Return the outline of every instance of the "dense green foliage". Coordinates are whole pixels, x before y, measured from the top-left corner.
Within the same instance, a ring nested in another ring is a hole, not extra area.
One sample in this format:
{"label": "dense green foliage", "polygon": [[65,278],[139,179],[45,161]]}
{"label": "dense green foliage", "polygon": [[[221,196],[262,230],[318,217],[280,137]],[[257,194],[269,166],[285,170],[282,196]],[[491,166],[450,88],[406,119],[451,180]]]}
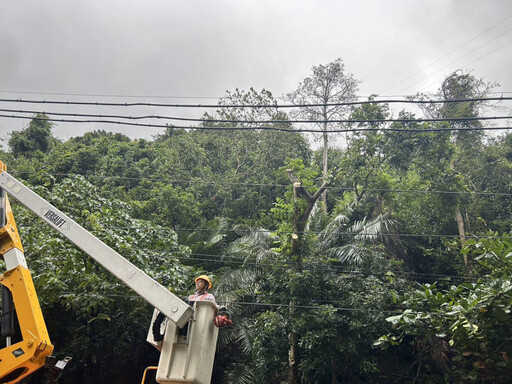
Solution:
{"label": "dense green foliage", "polygon": [[[325,180],[323,150],[313,151],[306,138],[293,131],[287,115],[278,108],[234,107],[241,105],[277,105],[269,91],[229,91],[215,112],[205,115],[204,131],[169,128],[149,141],[96,130],[62,143],[51,135],[52,126],[39,114],[25,130],[13,133],[2,159],[9,171],[161,283],[183,296],[191,289],[194,274],[209,273],[214,279],[214,292],[219,302],[228,303],[236,321],[233,329],[221,330],[213,383],[432,383],[501,383],[510,382],[512,278],[511,206],[512,182],[512,136],[487,137],[483,132],[442,130],[457,127],[454,123],[424,123],[408,112],[398,113],[411,122],[393,124],[390,132],[382,122],[360,123],[359,128],[383,128],[347,134],[344,149],[329,148],[329,198],[326,205],[315,197]],[[157,363],[158,353],[144,342],[152,309],[77,248],[40,222],[25,208],[15,203],[13,209],[57,356],[74,356],[62,383],[139,383],[144,367]],[[447,78],[437,96],[447,100],[485,95],[491,86],[458,71]],[[446,117],[479,116],[483,105],[446,103],[423,111],[429,116]],[[343,111],[358,120],[379,120],[391,117],[389,106],[373,102]],[[214,130],[219,127],[257,127],[252,130]],[[284,131],[266,130],[269,125]]]}

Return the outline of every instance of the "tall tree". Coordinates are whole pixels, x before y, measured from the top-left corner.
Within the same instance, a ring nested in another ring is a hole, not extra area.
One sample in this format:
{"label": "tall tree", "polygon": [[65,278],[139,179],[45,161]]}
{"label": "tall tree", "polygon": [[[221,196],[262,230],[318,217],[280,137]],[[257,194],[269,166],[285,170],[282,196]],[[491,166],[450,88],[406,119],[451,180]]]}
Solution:
{"label": "tall tree", "polygon": [[[296,90],[287,95],[288,100],[297,105],[303,105],[292,115],[295,117],[318,121],[317,125],[321,128],[322,132],[323,150],[323,176],[325,182],[328,177],[328,164],[329,130],[340,125],[329,122],[332,120],[338,120],[346,117],[350,110],[348,106],[338,104],[355,100],[359,81],[355,79],[353,75],[345,71],[345,66],[341,58],[337,58],[332,62],[325,65],[312,66],[312,75],[306,78],[300,83]],[[325,209],[327,208],[325,192],[322,196]],[[306,104],[321,104],[316,106]]]}
{"label": "tall tree", "polygon": [[[252,88],[248,90],[236,90],[228,93],[219,102],[219,107],[214,114],[205,114],[205,127],[218,128],[227,128],[220,131],[207,131],[195,132],[193,136],[196,142],[200,143],[208,157],[208,165],[213,175],[210,185],[212,204],[218,205],[217,215],[221,214],[230,217],[236,216],[254,220],[254,214],[265,213],[272,207],[276,197],[282,195],[284,188],[277,186],[284,183],[286,179],[279,169],[284,166],[287,159],[294,158],[309,159],[310,153],[306,140],[300,133],[269,130],[265,127],[277,128],[287,130],[292,128],[287,115],[276,107],[264,108],[255,107],[255,105],[278,105],[271,92],[264,89],[258,92]],[[242,130],[230,129],[242,127],[260,127],[258,130]],[[276,185],[265,189],[261,186],[271,184]],[[249,207],[257,208],[251,213],[247,211]],[[231,184],[228,189],[225,184]],[[270,120],[274,123],[263,122]]]}
{"label": "tall tree", "polygon": [[[243,308],[237,317],[237,325],[233,337],[241,346],[240,360],[229,368],[229,383],[265,382],[287,382],[291,384],[321,382],[339,383],[338,378],[353,382],[369,366],[373,367],[372,358],[361,353],[361,364],[353,362],[348,358],[355,348],[369,350],[370,343],[384,322],[383,316],[379,316],[379,326],[375,327],[376,315],[340,315],[334,307],[358,307],[367,303],[375,309],[386,306],[391,296],[384,280],[370,276],[363,278],[358,275],[348,277],[338,273],[338,268],[349,265],[382,268],[381,275],[389,266],[377,244],[381,241],[380,235],[392,223],[383,216],[370,220],[354,221],[341,214],[332,219],[314,204],[325,184],[319,189],[313,186],[317,174],[297,161],[290,161],[288,173],[294,185],[293,191],[288,191],[284,199],[278,199],[272,214],[279,229],[274,233],[263,229],[240,231],[246,235],[229,244],[226,250],[226,260],[229,266],[222,274],[218,294],[222,299],[232,302],[236,311],[238,302],[255,302],[262,308],[269,304],[269,310]],[[289,241],[290,229],[301,235],[299,248]],[[365,327],[365,341],[349,331]],[[364,326],[371,322],[372,330]],[[309,307],[315,302],[316,311]]]}
{"label": "tall tree", "polygon": [[48,152],[57,141],[52,135],[51,131],[53,126],[51,122],[47,121],[47,116],[43,114],[36,114],[25,129],[21,131],[13,132],[8,142],[10,148],[15,157],[22,155],[29,156],[34,154],[35,151]]}
{"label": "tall tree", "polygon": [[[460,70],[457,70],[445,78],[438,91],[432,96],[447,101],[441,104],[419,104],[428,117],[439,118],[473,118],[481,116],[484,109],[489,106],[489,102],[481,101],[453,102],[459,100],[485,97],[497,84],[486,82]],[[457,150],[451,166],[453,170],[467,175],[469,170],[474,168],[478,162],[475,149],[482,147],[483,131],[473,130],[456,130],[451,134]],[[458,201],[455,216],[461,242],[465,243],[468,222],[464,220],[463,203]],[[479,120],[461,120],[450,122],[451,127],[456,129],[477,128],[483,126]],[[426,95],[419,94],[419,99],[425,99]]]}

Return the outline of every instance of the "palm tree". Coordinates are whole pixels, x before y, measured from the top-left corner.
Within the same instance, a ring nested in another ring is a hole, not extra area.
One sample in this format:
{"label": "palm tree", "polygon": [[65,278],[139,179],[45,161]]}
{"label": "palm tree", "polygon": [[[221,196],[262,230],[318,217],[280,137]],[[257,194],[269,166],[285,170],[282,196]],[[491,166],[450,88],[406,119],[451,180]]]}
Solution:
{"label": "palm tree", "polygon": [[[315,205],[308,220],[303,238],[313,243],[307,248],[311,254],[304,255],[302,266],[298,267],[291,263],[282,238],[262,228],[256,229],[245,227],[238,227],[238,233],[243,235],[228,245],[222,255],[227,267],[221,272],[217,285],[217,296],[221,301],[228,302],[235,317],[235,326],[232,332],[221,332],[218,348],[223,349],[237,344],[238,359],[230,366],[226,375],[226,382],[232,384],[241,384],[260,382],[275,372],[268,372],[268,362],[262,352],[259,338],[272,331],[255,327],[254,322],[259,323],[259,319],[282,319],[285,328],[289,327],[293,319],[286,319],[293,312],[282,309],[288,306],[289,297],[283,297],[285,290],[282,286],[290,275],[302,279],[308,279],[308,290],[302,290],[301,296],[313,295],[324,287],[329,286],[328,280],[340,278],[338,266],[360,266],[366,258],[371,257],[373,249],[386,238],[385,234],[391,230],[393,223],[386,215],[380,215],[373,219],[351,220],[349,215],[338,214],[333,219]],[[284,303],[283,308],[265,307],[270,299]],[[318,305],[319,310],[332,311],[333,303],[326,302]],[[278,343],[287,344],[287,338],[283,337]],[[286,379],[286,372],[282,371],[280,379]],[[278,356],[283,364],[287,356]],[[303,303],[304,296],[296,300]],[[316,304],[313,296],[310,303]],[[327,359],[326,364],[335,364]],[[254,306],[246,306],[249,301]],[[304,316],[301,312],[294,316]],[[332,370],[335,379],[335,366]]]}

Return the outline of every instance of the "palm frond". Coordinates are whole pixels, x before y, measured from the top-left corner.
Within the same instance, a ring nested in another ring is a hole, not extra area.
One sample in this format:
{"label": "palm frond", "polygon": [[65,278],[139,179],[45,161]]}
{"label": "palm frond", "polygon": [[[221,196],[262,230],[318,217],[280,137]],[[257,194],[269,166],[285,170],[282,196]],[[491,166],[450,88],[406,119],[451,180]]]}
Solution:
{"label": "palm frond", "polygon": [[360,244],[349,244],[338,247],[334,247],[327,250],[327,256],[338,259],[340,262],[345,263],[352,265],[359,265],[362,263],[365,250],[365,248],[361,247]]}
{"label": "palm frond", "polygon": [[258,383],[259,381],[252,365],[245,362],[234,363],[226,374],[226,384],[251,384]]}
{"label": "palm frond", "polygon": [[232,302],[243,300],[244,297],[253,296],[258,287],[257,279],[259,278],[261,272],[257,269],[253,268],[235,268],[237,269],[225,270],[220,279],[216,283],[216,295],[219,301]]}
{"label": "palm frond", "polygon": [[369,221],[365,218],[362,221],[354,223],[350,230],[354,235],[354,241],[373,242],[381,239],[381,235],[389,230],[394,221],[390,219],[388,219],[386,214],[382,214]]}
{"label": "palm frond", "polygon": [[332,247],[335,243],[336,244],[346,231],[346,225],[349,220],[347,216],[340,214],[330,221],[325,227],[323,231],[319,234],[318,239],[318,245],[320,250],[325,250]]}
{"label": "palm frond", "polygon": [[226,218],[219,217],[208,224],[207,227],[193,232],[188,235],[185,242],[195,253],[207,252],[211,252],[212,249],[218,249],[224,247],[224,240],[226,237],[229,223]]}
{"label": "palm frond", "polygon": [[330,219],[329,215],[320,207],[320,203],[317,201],[313,207],[309,217],[306,226],[306,231],[319,232],[323,230],[329,223]]}
{"label": "palm frond", "polygon": [[246,235],[232,242],[226,251],[226,255],[233,257],[238,257],[246,261],[256,261],[258,262],[278,256],[276,252],[272,251],[272,248],[276,240],[275,236],[268,230],[261,228],[250,232]]}

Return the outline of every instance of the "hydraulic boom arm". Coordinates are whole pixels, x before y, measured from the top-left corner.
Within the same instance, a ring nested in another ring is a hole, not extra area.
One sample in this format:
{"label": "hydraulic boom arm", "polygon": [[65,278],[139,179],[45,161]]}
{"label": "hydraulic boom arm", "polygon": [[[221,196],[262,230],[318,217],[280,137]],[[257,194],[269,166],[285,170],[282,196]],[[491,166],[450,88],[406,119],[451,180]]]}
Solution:
{"label": "hydraulic boom arm", "polygon": [[179,327],[183,327],[192,315],[193,311],[187,304],[130,262],[63,213],[31,190],[4,170],[0,174],[0,187],[6,191],[81,249],[114,275],[122,281],[148,302],[155,307]]}

